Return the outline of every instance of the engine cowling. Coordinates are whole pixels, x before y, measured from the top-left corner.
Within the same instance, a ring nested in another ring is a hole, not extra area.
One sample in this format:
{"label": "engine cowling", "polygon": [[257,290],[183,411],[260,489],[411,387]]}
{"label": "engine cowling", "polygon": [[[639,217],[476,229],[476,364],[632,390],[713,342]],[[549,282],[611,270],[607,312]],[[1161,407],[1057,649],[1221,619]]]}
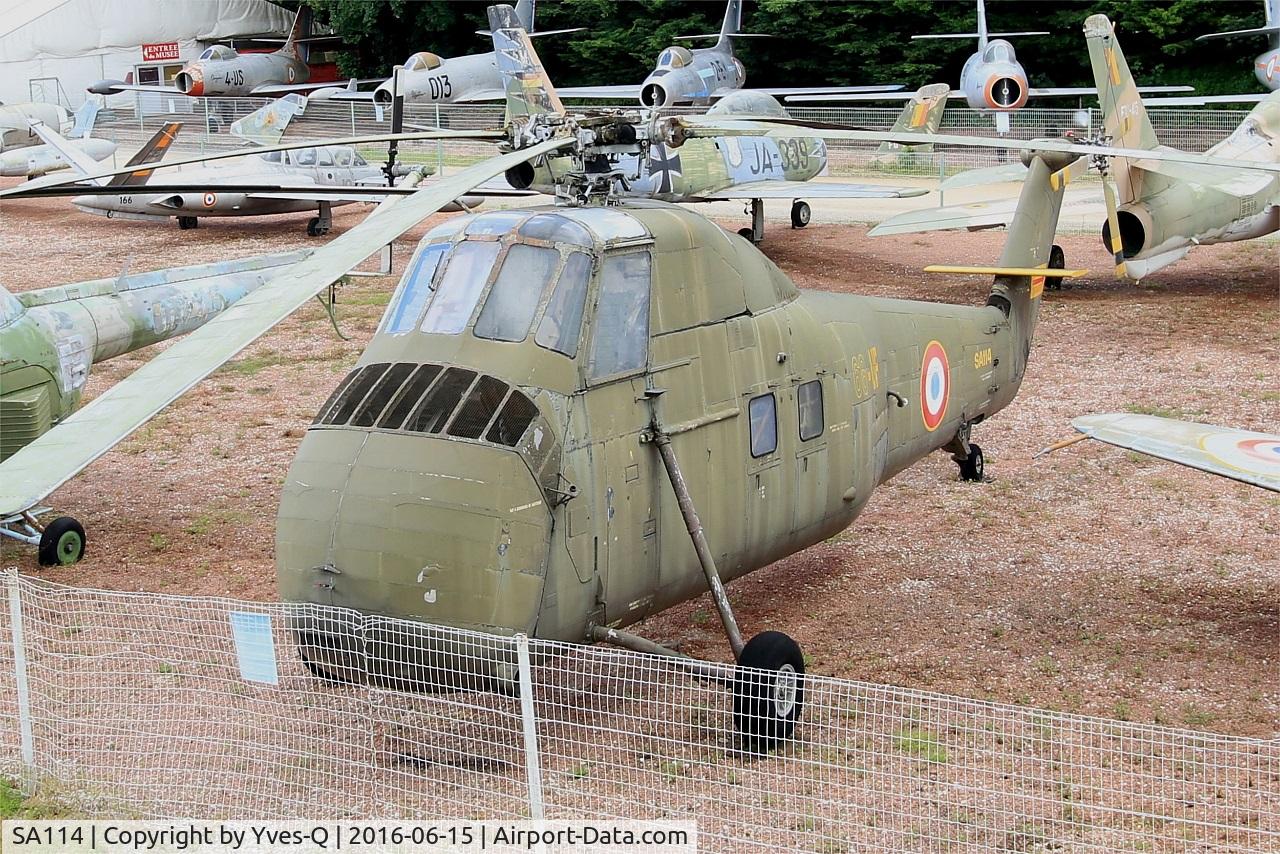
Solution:
{"label": "engine cowling", "polygon": [[1025,79],[1006,74],[992,76],[987,82],[985,90],[985,97],[989,108],[1001,110],[1012,110],[1020,108],[1026,102],[1028,92]]}
{"label": "engine cowling", "polygon": [[670,97],[668,91],[662,84],[655,82],[650,82],[643,86],[640,93],[640,100],[643,105],[649,107],[661,107],[666,105],[670,102]]}
{"label": "engine cowling", "polygon": [[[1127,205],[1118,209],[1117,214],[1123,257],[1127,259],[1135,257],[1148,247],[1152,233],[1150,214],[1141,205]],[[1111,229],[1109,221],[1103,221],[1102,238],[1108,252],[1112,252]]]}

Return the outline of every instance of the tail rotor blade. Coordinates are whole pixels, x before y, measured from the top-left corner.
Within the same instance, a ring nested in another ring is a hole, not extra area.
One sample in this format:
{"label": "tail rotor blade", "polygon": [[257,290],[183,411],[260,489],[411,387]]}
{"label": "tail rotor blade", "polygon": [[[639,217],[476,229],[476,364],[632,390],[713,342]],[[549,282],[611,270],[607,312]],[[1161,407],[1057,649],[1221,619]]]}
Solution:
{"label": "tail rotor blade", "polygon": [[1109,248],[1112,252],[1115,262],[1115,276],[1122,278],[1127,276],[1122,236],[1120,231],[1115,192],[1108,170],[1102,169],[1101,176],[1106,206],[1109,237]]}

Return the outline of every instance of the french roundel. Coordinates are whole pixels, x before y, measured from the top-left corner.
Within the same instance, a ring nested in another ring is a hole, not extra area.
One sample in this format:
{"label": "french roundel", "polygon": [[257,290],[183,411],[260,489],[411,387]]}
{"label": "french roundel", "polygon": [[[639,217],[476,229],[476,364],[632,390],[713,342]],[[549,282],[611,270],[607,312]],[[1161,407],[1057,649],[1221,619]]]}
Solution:
{"label": "french roundel", "polygon": [[1229,432],[1209,436],[1202,440],[1202,445],[1206,451],[1231,467],[1248,471],[1261,472],[1271,476],[1280,475],[1280,441],[1267,437],[1242,436],[1238,433]]}
{"label": "french roundel", "polygon": [[211,207],[215,205],[217,199],[216,194],[207,191],[203,196],[203,204],[207,207]]}
{"label": "french roundel", "polygon": [[950,384],[949,362],[944,347],[935,339],[929,343],[925,349],[921,369],[921,383],[920,394],[922,419],[927,430],[933,431],[940,425],[945,416],[949,400]]}

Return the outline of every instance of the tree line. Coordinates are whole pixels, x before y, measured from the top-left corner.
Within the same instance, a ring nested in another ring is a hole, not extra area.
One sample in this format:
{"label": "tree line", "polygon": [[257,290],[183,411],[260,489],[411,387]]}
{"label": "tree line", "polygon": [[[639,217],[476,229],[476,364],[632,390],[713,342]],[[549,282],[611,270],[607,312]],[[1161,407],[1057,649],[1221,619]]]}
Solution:
{"label": "tree line", "polygon": [[[773,36],[738,40],[734,45],[747,70],[747,85],[799,85],[901,83],[912,89],[934,81],[958,85],[961,66],[976,47],[976,39],[910,40],[912,34],[976,31],[975,3],[962,0],[863,0],[859,2],[822,2],[818,0],[760,0],[744,4],[743,31]],[[1262,0],[991,0],[986,4],[989,29],[995,32],[1047,30],[1051,35],[1012,39],[1033,86],[1089,86],[1093,83],[1082,32],[1085,17],[1099,12],[1113,19],[1135,77],[1142,84],[1186,84],[1205,94],[1251,92],[1259,88],[1252,74],[1252,58],[1267,47],[1261,36],[1197,43],[1194,38],[1205,33],[1262,26]],[[726,4],[711,0],[539,0],[535,25],[538,30],[586,27],[583,32],[537,39],[537,49],[554,82],[563,85],[639,83],[652,67],[658,53],[678,36],[718,32]],[[310,0],[318,22],[333,27],[349,47],[337,56],[342,76],[383,77],[415,51],[429,51],[445,57],[491,50],[490,41],[474,32],[487,26],[483,0]]]}

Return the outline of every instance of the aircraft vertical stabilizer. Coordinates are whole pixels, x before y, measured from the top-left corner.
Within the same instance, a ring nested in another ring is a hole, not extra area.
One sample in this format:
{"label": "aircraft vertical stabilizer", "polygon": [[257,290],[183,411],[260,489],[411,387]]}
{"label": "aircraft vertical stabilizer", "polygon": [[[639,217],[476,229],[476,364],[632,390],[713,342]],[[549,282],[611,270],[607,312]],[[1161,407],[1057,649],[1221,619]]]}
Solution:
{"label": "aircraft vertical stabilizer", "polygon": [[[927,85],[919,89],[907,103],[891,129],[892,133],[908,133],[933,134],[938,132],[951,90],[949,85],[940,83]],[[881,143],[877,150],[877,154],[890,154],[900,152],[932,152],[933,144],[907,145],[901,143],[885,141]]]}
{"label": "aircraft vertical stabilizer", "polygon": [[1105,15],[1093,15],[1086,20],[1084,30],[1106,132],[1112,139],[1112,144],[1122,147],[1152,149],[1158,145],[1157,138],[1110,21]]}
{"label": "aircraft vertical stabilizer", "polygon": [[716,49],[732,52],[732,41],[731,36],[739,34],[741,27],[741,0],[728,0],[719,39],[716,45]]}
{"label": "aircraft vertical stabilizer", "polygon": [[75,112],[75,123],[68,137],[72,139],[86,139],[91,136],[100,108],[96,101],[89,99]]}
{"label": "aircraft vertical stabilizer", "polygon": [[293,57],[304,63],[309,61],[309,52],[307,44],[298,40],[306,36],[309,29],[310,15],[309,9],[304,5],[297,10],[295,18],[285,42],[278,53]]}
{"label": "aircraft vertical stabilizer", "polygon": [[564,107],[541,63],[527,33],[511,7],[505,6],[491,6],[489,10],[489,22],[495,50],[495,59],[502,77],[506,94],[506,119],[508,123],[515,118],[546,113],[564,113]]}

